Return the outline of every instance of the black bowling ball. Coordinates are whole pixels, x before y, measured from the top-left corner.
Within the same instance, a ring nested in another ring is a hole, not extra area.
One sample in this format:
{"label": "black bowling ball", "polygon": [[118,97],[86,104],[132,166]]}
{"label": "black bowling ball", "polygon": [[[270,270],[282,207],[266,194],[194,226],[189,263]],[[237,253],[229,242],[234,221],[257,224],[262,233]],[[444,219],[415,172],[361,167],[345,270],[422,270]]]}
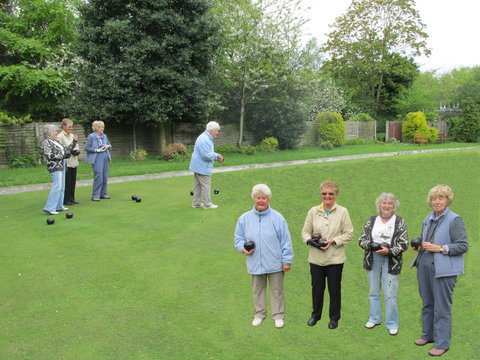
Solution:
{"label": "black bowling ball", "polygon": [[191,192],[190,190],[190,195],[193,196],[194,194],[193,189]]}
{"label": "black bowling ball", "polygon": [[47,220],[46,220],[48,225],[50,225],[54,224],[55,220],[52,218],[47,218]]}
{"label": "black bowling ball", "polygon": [[143,200],[139,197],[137,197],[135,201],[138,203],[142,201]]}
{"label": "black bowling ball", "polygon": [[255,243],[252,241],[247,241],[244,243],[244,247],[246,251],[249,251],[255,248]]}
{"label": "black bowling ball", "polygon": [[217,188],[215,189],[214,190],[214,194],[219,194],[220,190]]}
{"label": "black bowling ball", "polygon": [[418,249],[422,244],[422,238],[418,237],[414,237],[416,238],[412,238],[410,243],[412,248]]}
{"label": "black bowling ball", "polygon": [[69,212],[70,213],[66,213],[66,218],[69,219],[73,218],[73,213]]}
{"label": "black bowling ball", "polygon": [[370,246],[371,250],[375,252],[376,251],[381,250],[381,247],[382,245],[376,242],[373,242]]}
{"label": "black bowling ball", "polygon": [[132,195],[131,199],[135,201],[137,198],[137,196],[136,195]]}

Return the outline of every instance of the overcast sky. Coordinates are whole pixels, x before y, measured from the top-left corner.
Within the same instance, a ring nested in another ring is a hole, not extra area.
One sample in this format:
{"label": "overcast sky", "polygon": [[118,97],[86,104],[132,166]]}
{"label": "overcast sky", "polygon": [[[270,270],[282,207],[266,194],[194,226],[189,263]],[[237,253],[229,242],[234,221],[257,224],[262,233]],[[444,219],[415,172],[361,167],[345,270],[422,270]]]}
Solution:
{"label": "overcast sky", "polygon": [[[440,72],[447,72],[458,67],[480,65],[480,47],[479,43],[480,29],[480,0],[416,0],[416,7],[422,20],[426,26],[426,32],[429,36],[428,45],[432,52],[429,58],[424,57],[415,59],[421,71],[436,70]],[[323,44],[326,40],[325,34],[330,32],[328,25],[333,23],[337,17],[345,13],[352,0],[302,0],[303,8],[311,7],[309,11],[305,11],[305,18],[310,19],[304,29],[307,37],[316,37],[319,44]]]}

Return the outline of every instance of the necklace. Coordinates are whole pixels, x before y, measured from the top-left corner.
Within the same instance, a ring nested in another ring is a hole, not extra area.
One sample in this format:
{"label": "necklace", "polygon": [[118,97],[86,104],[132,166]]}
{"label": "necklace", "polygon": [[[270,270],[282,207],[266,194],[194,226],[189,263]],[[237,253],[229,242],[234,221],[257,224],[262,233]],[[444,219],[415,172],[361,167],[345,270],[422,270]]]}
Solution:
{"label": "necklace", "polygon": [[384,217],[381,215],[380,214],[381,219],[386,221],[391,219],[393,216],[393,214],[388,217]]}

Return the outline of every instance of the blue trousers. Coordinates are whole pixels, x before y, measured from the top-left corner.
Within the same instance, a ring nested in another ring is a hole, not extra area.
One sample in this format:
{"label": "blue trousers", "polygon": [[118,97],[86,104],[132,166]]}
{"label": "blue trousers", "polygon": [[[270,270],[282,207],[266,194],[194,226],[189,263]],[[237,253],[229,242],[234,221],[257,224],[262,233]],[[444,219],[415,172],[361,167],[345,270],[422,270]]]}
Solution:
{"label": "blue trousers", "polygon": [[388,273],[388,257],[380,254],[373,254],[373,265],[372,270],[367,270],[367,275],[369,283],[369,293],[370,313],[368,321],[379,325],[382,321],[382,309],[380,292],[381,286],[383,289],[385,308],[385,325],[388,330],[399,329],[399,320],[397,302],[397,298],[399,279],[399,275],[393,275]]}
{"label": "blue trousers", "polygon": [[56,171],[51,173],[53,184],[50,192],[45,207],[44,205],[44,210],[52,212],[53,211],[60,210],[64,208],[63,203],[64,199],[65,177],[65,166],[63,171]]}
{"label": "blue trousers", "polygon": [[108,176],[109,166],[109,160],[108,156],[106,152],[102,152],[97,154],[95,162],[92,166],[94,177],[93,185],[92,198],[99,198],[107,195]]}
{"label": "blue trousers", "polygon": [[423,306],[422,311],[422,334],[421,338],[425,340],[434,340],[434,347],[438,349],[447,349],[450,347],[452,332],[452,311],[451,311],[453,291],[456,283],[456,276],[452,276],[436,278],[433,260],[433,254],[425,251],[419,261],[417,268],[417,277],[420,295],[422,299]]}

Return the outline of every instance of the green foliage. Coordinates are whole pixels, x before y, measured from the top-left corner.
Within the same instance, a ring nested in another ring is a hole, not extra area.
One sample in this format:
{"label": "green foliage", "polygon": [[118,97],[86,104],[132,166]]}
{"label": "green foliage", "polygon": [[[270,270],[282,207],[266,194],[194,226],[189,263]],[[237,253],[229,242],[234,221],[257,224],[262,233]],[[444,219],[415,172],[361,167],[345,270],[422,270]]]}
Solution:
{"label": "green foliage", "polygon": [[347,139],[344,143],[344,145],[363,145],[367,144],[367,141],[363,139],[359,138],[355,138],[353,139]]}
{"label": "green foliage", "polygon": [[245,145],[247,146],[242,146],[240,147],[241,151],[242,154],[251,155],[253,155],[257,153],[256,147],[249,145]]}
{"label": "green foliage", "polygon": [[51,1],[37,0],[20,0],[16,1],[5,1],[6,7],[0,14],[0,108],[10,113],[22,116],[30,115],[36,119],[43,120],[61,117],[60,102],[63,97],[67,96],[71,80],[69,68],[71,57],[69,50],[70,45],[74,42],[76,33],[74,26],[77,21],[72,12],[70,1],[58,0]]}
{"label": "green foliage", "polygon": [[323,150],[333,150],[334,146],[330,141],[326,140],[327,141],[321,141],[320,144],[320,148]]}
{"label": "green foliage", "polygon": [[29,153],[22,155],[16,154],[14,153],[10,155],[9,160],[9,168],[27,168],[36,167],[38,164],[38,159],[33,155]]}
{"label": "green foliage", "polygon": [[165,161],[166,160],[176,160],[185,159],[187,156],[187,150],[185,146],[181,143],[172,143],[167,146],[163,153]]}
{"label": "green foliage", "polygon": [[430,138],[431,134],[430,129],[426,121],[425,115],[422,111],[407,114],[406,118],[402,125],[402,135],[409,140],[413,142],[414,135],[419,134],[426,138]]}
{"label": "green foliage", "polygon": [[424,25],[414,7],[414,2],[410,0],[367,0],[352,2],[346,13],[338,17],[332,27],[332,31],[328,35],[328,40],[322,49],[331,57],[325,64],[325,69],[333,75],[334,79],[348,91],[348,96],[354,105],[367,112],[391,114],[394,110],[395,98],[407,88],[416,76],[417,70],[412,58],[418,55],[431,53],[426,46],[426,40],[428,36],[424,31]]}
{"label": "green foliage", "polygon": [[355,122],[358,121],[374,121],[376,120],[369,115],[370,114],[364,113],[360,113],[358,114],[357,114],[348,120],[349,121]]}
{"label": "green foliage", "polygon": [[385,141],[386,139],[386,134],[382,132],[378,132],[376,135],[376,139],[380,141]]}
{"label": "green foliage", "polygon": [[264,151],[273,152],[277,151],[279,145],[278,140],[274,137],[270,137],[263,139],[259,145],[263,152]]}
{"label": "green foliage", "polygon": [[215,146],[215,150],[217,153],[226,154],[240,153],[242,152],[240,147],[237,146],[232,144],[225,144],[223,145],[219,145]]}
{"label": "green foliage", "polygon": [[0,111],[0,124],[5,125],[21,124],[29,122],[31,122],[31,117],[30,115],[20,116],[13,116],[6,113],[7,112]]}
{"label": "green foliage", "polygon": [[456,140],[463,142],[476,142],[480,134],[480,112],[476,103],[471,99],[466,99],[462,104],[462,109],[460,112],[459,119],[455,126]]}
{"label": "green foliage", "polygon": [[317,115],[317,130],[319,137],[322,142],[330,142],[333,146],[337,147],[342,145],[345,140],[346,134],[346,128],[341,114],[332,112],[323,112]]}
{"label": "green foliage", "polygon": [[141,161],[145,160],[148,155],[147,151],[143,149],[138,149],[134,151],[131,151],[129,155],[129,156],[132,161]]}
{"label": "green foliage", "polygon": [[214,62],[217,45],[217,26],[210,13],[210,0],[171,1],[92,0],[84,3],[80,6],[81,22],[79,28],[79,40],[75,50],[80,59],[75,70],[76,84],[71,102],[66,106],[69,111],[87,124],[96,119],[101,119],[108,123],[156,125],[179,121],[198,122],[205,118],[205,107],[208,95],[206,83],[206,79]]}

